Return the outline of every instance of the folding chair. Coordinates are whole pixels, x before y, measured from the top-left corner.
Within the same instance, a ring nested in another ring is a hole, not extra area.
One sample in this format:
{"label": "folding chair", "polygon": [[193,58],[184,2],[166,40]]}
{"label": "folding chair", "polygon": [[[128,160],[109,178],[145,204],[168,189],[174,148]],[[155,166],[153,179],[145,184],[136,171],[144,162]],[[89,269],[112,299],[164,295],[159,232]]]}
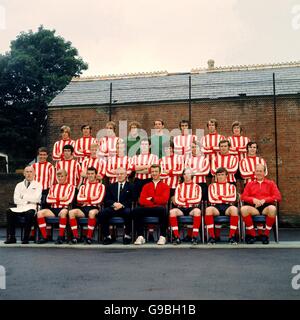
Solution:
{"label": "folding chair", "polygon": [[[118,235],[118,227],[119,229],[122,225],[124,231],[124,228],[125,222],[124,218],[115,216],[116,217],[111,217],[109,221],[109,225],[112,225],[114,228],[115,236],[117,239]],[[101,243],[102,237],[101,230],[101,226],[102,225],[98,224],[98,243]]]}

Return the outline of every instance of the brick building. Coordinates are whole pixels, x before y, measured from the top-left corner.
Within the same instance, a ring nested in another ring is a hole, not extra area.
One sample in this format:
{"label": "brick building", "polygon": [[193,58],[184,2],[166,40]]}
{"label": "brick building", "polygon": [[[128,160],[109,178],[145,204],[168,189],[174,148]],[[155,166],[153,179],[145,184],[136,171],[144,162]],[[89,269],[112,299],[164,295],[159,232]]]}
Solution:
{"label": "brick building", "polygon": [[[211,60],[207,69],[195,69],[188,73],[182,73],[170,74],[166,72],[87,78],[76,78],[49,104],[48,121],[48,142],[50,148],[58,137],[60,128],[63,124],[71,126],[72,138],[78,138],[80,134],[80,126],[85,123],[92,125],[94,133],[101,129],[109,119],[110,114],[113,121],[128,120],[126,121],[138,120],[149,133],[153,122],[156,118],[165,119],[165,128],[172,129],[177,128],[179,119],[189,119],[189,105],[191,109],[191,120],[193,129],[200,128],[206,129],[206,121],[210,118],[216,118],[219,122],[219,132],[227,136],[231,134],[231,125],[234,120],[242,121],[245,135],[258,142],[261,150],[261,156],[267,160],[269,172],[269,178],[276,180],[276,157],[275,142],[277,133],[278,182],[283,196],[283,201],[280,207],[280,214],[281,222],[295,225],[300,223],[300,209],[298,205],[296,190],[300,190],[300,149],[297,144],[300,138],[300,63],[292,63],[272,65],[225,67],[215,68]],[[276,123],[275,121],[274,102],[276,103]],[[275,87],[273,80],[275,76]],[[274,97],[274,86],[276,91]]]}

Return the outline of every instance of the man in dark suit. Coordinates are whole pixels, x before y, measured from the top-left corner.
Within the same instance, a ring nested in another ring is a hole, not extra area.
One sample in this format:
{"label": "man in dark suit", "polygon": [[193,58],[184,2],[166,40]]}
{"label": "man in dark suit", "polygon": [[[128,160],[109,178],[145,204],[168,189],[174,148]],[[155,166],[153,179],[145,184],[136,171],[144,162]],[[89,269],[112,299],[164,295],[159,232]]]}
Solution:
{"label": "man in dark suit", "polygon": [[107,245],[112,243],[113,241],[109,233],[109,222],[110,218],[115,217],[120,217],[124,218],[125,222],[125,229],[123,241],[124,244],[131,244],[131,226],[132,224],[131,209],[133,198],[133,185],[127,181],[127,172],[125,168],[118,168],[116,171],[117,182],[109,185],[107,189],[104,201],[105,209],[101,213],[98,218],[100,223],[102,227],[102,232],[104,236],[103,244]]}

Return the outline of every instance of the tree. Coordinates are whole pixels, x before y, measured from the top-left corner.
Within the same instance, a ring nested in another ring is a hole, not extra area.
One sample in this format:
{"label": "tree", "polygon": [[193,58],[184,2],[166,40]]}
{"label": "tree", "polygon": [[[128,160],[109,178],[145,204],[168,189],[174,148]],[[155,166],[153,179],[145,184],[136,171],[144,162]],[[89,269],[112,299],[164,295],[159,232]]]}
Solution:
{"label": "tree", "polygon": [[55,30],[49,30],[40,25],[36,33],[31,30],[27,33],[23,32],[18,35],[16,39],[11,42],[10,51],[4,55],[0,55],[0,150],[15,158],[23,158],[25,162],[35,157],[36,150],[45,140],[45,132],[43,129],[47,113],[47,104],[69,83],[72,78],[80,75],[82,71],[87,69],[87,64],[78,55],[77,49],[72,46],[72,43],[57,35]]}

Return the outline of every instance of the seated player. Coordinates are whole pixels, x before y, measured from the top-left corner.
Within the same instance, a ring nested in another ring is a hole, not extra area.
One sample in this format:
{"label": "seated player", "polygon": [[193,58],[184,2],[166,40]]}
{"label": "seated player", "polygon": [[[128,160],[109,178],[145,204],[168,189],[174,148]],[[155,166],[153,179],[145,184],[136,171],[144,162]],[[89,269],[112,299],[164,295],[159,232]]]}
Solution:
{"label": "seated player", "polygon": [[96,179],[98,180],[102,180],[106,173],[106,161],[97,157],[98,148],[99,148],[98,144],[91,144],[90,150],[91,152],[89,158],[84,159],[81,166],[81,177],[85,178],[83,183],[86,183],[87,173],[88,168],[92,167],[96,169],[97,173],[97,175]]}
{"label": "seated player", "polygon": [[167,143],[164,148],[166,156],[165,156],[160,160],[161,172],[161,177],[162,181],[166,183],[170,188],[170,196],[173,197],[175,193],[175,190],[179,183],[184,169],[184,158],[182,155],[174,154],[174,145],[171,141],[171,143]]}
{"label": "seated player", "polygon": [[56,176],[58,184],[52,185],[49,192],[47,199],[47,203],[51,205],[51,209],[43,209],[37,212],[37,222],[42,236],[38,242],[39,244],[43,244],[47,242],[46,217],[59,217],[59,235],[55,243],[60,245],[64,243],[65,239],[65,230],[67,222],[67,218],[69,206],[72,202],[74,198],[75,192],[75,187],[67,182],[67,173],[65,169],[61,169],[57,171]]}
{"label": "seated player", "polygon": [[262,214],[266,216],[266,227],[264,233],[261,237],[262,243],[267,245],[269,242],[269,235],[276,218],[277,210],[274,202],[281,202],[281,195],[279,190],[274,181],[265,178],[265,167],[261,164],[257,164],[255,170],[256,180],[252,181],[247,184],[241,197],[245,204],[241,209],[241,213],[246,226],[246,239],[245,239],[248,244],[253,244],[255,241],[255,230],[253,224],[252,216]]}
{"label": "seated player", "polygon": [[100,158],[105,158],[109,156],[114,156],[116,153],[117,142],[119,138],[116,135],[116,123],[112,121],[110,121],[106,123],[106,128],[105,126],[106,132],[106,136],[100,138],[99,141],[99,154]]}
{"label": "seated player", "polygon": [[243,130],[240,122],[236,121],[234,121],[232,125],[232,131],[233,135],[229,137],[228,138],[228,142],[229,140],[231,146],[230,149],[230,153],[235,155],[238,156],[238,160],[240,161],[242,159],[246,157],[247,151],[246,147],[250,140],[249,138],[241,135],[241,134]]}
{"label": "seated player", "polygon": [[117,168],[116,171],[117,182],[113,183],[108,186],[106,195],[104,201],[105,208],[99,216],[99,222],[102,227],[102,233],[104,237],[103,244],[107,245],[113,243],[113,239],[109,233],[109,222],[110,218],[115,217],[122,217],[125,222],[125,226],[123,242],[125,244],[130,244],[131,242],[132,221],[131,212],[132,203],[134,195],[133,194],[133,185],[127,181],[127,172],[125,168]]}
{"label": "seated player", "polygon": [[190,128],[190,124],[188,120],[181,120],[179,123],[179,128],[181,131],[181,135],[175,136],[173,140],[174,144],[174,151],[176,154],[183,155],[185,159],[186,157],[190,156],[192,147],[192,142],[197,140],[196,136],[192,134],[192,130]]}
{"label": "seated player", "polygon": [[247,150],[247,154],[245,158],[241,160],[239,164],[239,168],[241,175],[242,178],[244,179],[245,183],[255,180],[255,169],[257,164],[261,164],[265,166],[265,175],[267,175],[267,170],[266,161],[262,158],[258,156],[257,155],[259,149],[257,143],[253,141],[252,141],[247,144],[246,148]]}
{"label": "seated player", "polygon": [[33,164],[32,166],[35,172],[35,181],[40,182],[43,188],[41,202],[41,208],[43,209],[47,207],[46,198],[47,198],[50,187],[54,184],[55,174],[55,169],[53,165],[49,162],[47,160],[48,156],[48,152],[47,148],[43,147],[42,147],[38,149],[38,162]]}
{"label": "seated player", "polygon": [[94,230],[96,223],[96,217],[100,211],[99,207],[103,201],[105,193],[105,187],[102,183],[97,180],[97,171],[95,167],[89,167],[87,170],[87,179],[86,184],[82,185],[79,190],[77,198],[78,207],[69,211],[69,221],[73,236],[72,243],[75,244],[79,241],[77,221],[76,218],[88,217],[88,230],[86,238],[86,244],[92,244],[92,239]]}
{"label": "seated player", "polygon": [[157,243],[159,245],[164,245],[166,242],[166,232],[168,221],[167,216],[166,207],[168,203],[170,192],[168,185],[164,183],[160,180],[160,174],[161,170],[159,165],[152,165],[150,170],[152,181],[146,184],[143,188],[141,193],[139,202],[140,206],[134,209],[132,214],[134,218],[135,228],[136,228],[137,238],[134,244],[137,245],[141,245],[145,243],[145,238],[143,237],[144,225],[144,217],[150,216],[154,216],[159,217],[160,231],[160,237]]}
{"label": "seated player", "polygon": [[208,158],[211,163],[213,156],[215,156],[220,150],[219,144],[221,140],[225,140],[225,136],[218,134],[217,130],[218,126],[218,123],[216,119],[211,119],[207,122],[208,134],[203,137],[202,138],[200,143],[202,146],[202,151],[204,155]]}
{"label": "seated player", "polygon": [[97,144],[97,139],[91,136],[92,127],[88,125],[82,125],[81,128],[82,133],[82,137],[76,140],[75,143],[74,151],[74,155],[79,163],[82,163],[85,158],[89,158],[90,156],[90,150],[91,144]]}
{"label": "seated player", "polygon": [[61,134],[61,140],[55,142],[54,146],[53,147],[52,159],[55,161],[63,160],[63,147],[66,145],[72,145],[74,149],[75,145],[75,141],[70,138],[70,131],[71,133],[70,127],[63,125],[60,130]]}
{"label": "seated player", "polygon": [[36,215],[37,206],[41,199],[42,189],[42,185],[38,182],[34,180],[35,172],[31,166],[27,166],[24,170],[24,175],[25,179],[21,182],[16,185],[14,192],[14,202],[17,206],[15,208],[11,208],[7,210],[7,238],[4,244],[12,244],[17,242],[15,235],[15,231],[18,217],[25,218],[24,235],[22,242],[22,244],[29,244],[29,239],[30,231],[33,224],[35,213]]}
{"label": "seated player", "polygon": [[228,140],[221,140],[219,143],[220,153],[214,156],[213,157],[211,164],[211,171],[212,175],[215,175],[216,173],[217,168],[223,167],[227,169],[228,175],[228,182],[232,183],[236,183],[235,175],[238,169],[238,161],[237,156],[230,154],[229,150],[230,146],[230,144]]}
{"label": "seated player", "polygon": [[183,174],[183,183],[179,184],[176,188],[175,195],[173,202],[176,207],[170,210],[169,220],[172,231],[174,236],[173,243],[176,244],[180,244],[181,242],[179,235],[177,216],[188,215],[193,216],[193,231],[191,241],[191,243],[195,245],[199,243],[199,230],[201,223],[201,212],[199,208],[199,203],[200,205],[202,195],[201,191],[201,187],[197,184],[193,182],[193,175],[191,168],[185,168]]}
{"label": "seated player", "polygon": [[214,229],[214,216],[225,215],[230,216],[230,229],[228,242],[231,244],[237,244],[236,234],[238,225],[239,218],[238,213],[238,208],[234,204],[236,201],[236,188],[234,185],[227,182],[228,178],[228,173],[225,167],[221,167],[216,170],[216,182],[209,185],[209,200],[210,206],[206,208],[205,217],[205,223],[207,227],[208,235],[209,235],[208,244],[215,244],[217,239]]}
{"label": "seated player", "polygon": [[106,175],[109,179],[109,183],[115,183],[117,180],[117,169],[122,168],[126,169],[127,175],[131,174],[132,170],[131,159],[125,154],[126,150],[125,151],[126,147],[124,141],[120,138],[117,143],[116,155],[114,156],[109,156],[107,159],[107,166]]}

